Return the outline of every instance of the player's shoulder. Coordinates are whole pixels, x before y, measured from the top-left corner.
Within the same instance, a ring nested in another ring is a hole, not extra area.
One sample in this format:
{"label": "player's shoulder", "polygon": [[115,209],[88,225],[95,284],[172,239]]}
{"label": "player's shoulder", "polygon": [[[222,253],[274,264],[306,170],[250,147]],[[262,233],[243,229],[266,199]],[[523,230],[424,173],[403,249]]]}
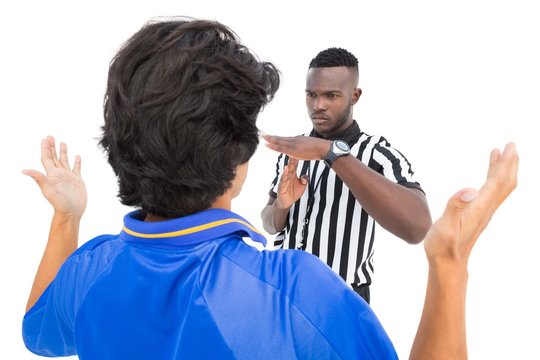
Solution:
{"label": "player's shoulder", "polygon": [[87,241],[83,244],[74,252],[72,256],[78,256],[83,255],[88,253],[104,251],[110,250],[110,248],[115,248],[122,244],[119,240],[118,235],[107,234],[103,234],[95,237]]}
{"label": "player's shoulder", "polygon": [[119,240],[118,235],[105,234],[96,237],[84,243],[65,261],[61,269],[61,273],[73,273],[73,275],[77,273],[85,273],[87,269],[102,269],[107,267],[123,249],[125,245],[124,241]]}
{"label": "player's shoulder", "polygon": [[[337,274],[325,263],[313,254],[300,250],[285,249],[279,250],[268,251],[268,255],[272,257],[272,262],[281,274],[281,283],[289,284],[299,290],[316,293],[328,290],[345,289],[348,287],[341,277]],[[286,276],[287,281],[283,281]]]}

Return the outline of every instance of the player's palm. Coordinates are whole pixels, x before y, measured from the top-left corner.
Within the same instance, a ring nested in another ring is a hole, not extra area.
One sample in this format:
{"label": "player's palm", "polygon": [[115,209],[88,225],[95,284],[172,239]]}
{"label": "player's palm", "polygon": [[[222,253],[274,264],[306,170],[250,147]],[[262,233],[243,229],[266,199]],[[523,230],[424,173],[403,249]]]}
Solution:
{"label": "player's palm", "polygon": [[479,192],[473,189],[464,189],[454,195],[449,201],[443,215],[433,225],[426,237],[424,244],[428,258],[432,261],[458,261],[466,263],[473,247],[478,237],[486,227],[495,211],[499,206],[517,186],[518,155],[514,143],[509,143],[501,154],[499,150],[494,150],[491,154],[487,178]]}
{"label": "player's palm", "polygon": [[25,170],[23,173],[33,178],[40,188],[44,196],[51,204],[57,213],[61,213],[68,216],[81,217],[85,210],[87,202],[87,193],[85,184],[81,176],[81,161],[79,156],[76,156],[73,168],[70,167],[67,154],[67,147],[63,142],[60,146],[60,156],[57,156],[54,138],[50,136],[46,139],[42,140],[41,147],[42,150],[41,159],[46,175],[36,170]]}

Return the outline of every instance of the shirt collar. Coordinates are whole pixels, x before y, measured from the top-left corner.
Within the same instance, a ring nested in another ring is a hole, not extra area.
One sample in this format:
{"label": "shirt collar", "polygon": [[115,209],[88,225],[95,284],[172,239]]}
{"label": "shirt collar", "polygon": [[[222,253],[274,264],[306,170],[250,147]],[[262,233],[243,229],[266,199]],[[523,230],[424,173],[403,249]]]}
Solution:
{"label": "shirt collar", "polygon": [[[357,122],[353,119],[352,124],[346,129],[341,132],[325,139],[332,140],[341,139],[348,143],[350,147],[357,142],[361,135],[361,131]],[[313,128],[309,136],[313,137],[324,138],[319,134],[318,134]]]}
{"label": "shirt collar", "polygon": [[209,209],[197,213],[185,216],[179,218],[155,222],[146,222],[142,220],[140,211],[134,211],[127,214],[124,218],[124,226],[119,236],[124,240],[130,242],[146,243],[151,245],[174,246],[194,245],[226,236],[235,235],[239,237],[249,237],[253,240],[266,246],[266,240],[264,236],[246,220],[240,216],[230,211],[222,209]]}

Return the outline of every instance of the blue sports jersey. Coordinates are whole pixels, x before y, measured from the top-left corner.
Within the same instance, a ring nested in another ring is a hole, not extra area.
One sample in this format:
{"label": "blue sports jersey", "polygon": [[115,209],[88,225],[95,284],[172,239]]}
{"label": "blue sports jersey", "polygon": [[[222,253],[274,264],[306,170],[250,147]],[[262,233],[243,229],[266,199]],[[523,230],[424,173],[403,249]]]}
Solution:
{"label": "blue sports jersey", "polygon": [[190,216],[159,222],[144,222],[139,212],[131,212],[124,217],[124,229],[117,235],[102,235],[84,244],[67,259],[54,280],[23,319],[23,338],[28,349],[37,354],[47,356],[61,356],[78,354],[81,359],[313,359],[396,359],[397,355],[389,338],[368,304],[349,288],[339,276],[312,254],[295,250],[261,251],[243,242],[243,236],[265,244],[265,238],[243,218],[232,212],[220,209],[210,209]]}

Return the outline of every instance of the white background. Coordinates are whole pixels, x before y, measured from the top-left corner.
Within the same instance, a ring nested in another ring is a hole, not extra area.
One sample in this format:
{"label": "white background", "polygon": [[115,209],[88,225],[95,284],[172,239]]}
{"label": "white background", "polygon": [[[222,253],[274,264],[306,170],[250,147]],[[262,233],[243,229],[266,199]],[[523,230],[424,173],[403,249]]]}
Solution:
{"label": "white background", "polygon": [[[1,305],[0,324],[1,334],[0,359],[35,359],[22,344],[20,329],[27,296],[46,241],[51,210],[33,181],[20,173],[25,168],[42,169],[39,160],[39,140],[49,134],[68,143],[70,154],[81,154],[90,200],[82,225],[81,242],[100,234],[119,232],[123,215],[128,210],[117,202],[115,177],[97,146],[108,64],[120,44],[153,16],[186,15],[221,21],[237,32],[247,46],[265,60],[273,61],[282,71],[282,85],[275,100],[261,113],[259,125],[264,132],[294,136],[310,127],[304,104],[305,75],[308,63],[318,51],[331,46],[343,46],[357,55],[360,63],[360,86],[364,92],[353,113],[364,132],[383,135],[409,158],[427,194],[434,218],[439,217],[448,196],[465,186],[478,186],[483,182],[491,149],[515,140],[521,157],[518,187],[494,217],[471,256],[467,312],[470,359],[539,359],[540,320],[538,287],[539,265],[538,203],[539,199],[537,130],[540,117],[540,13],[532,1],[519,0],[507,1],[324,1],[296,2],[214,1],[131,1],[109,1],[107,5],[61,1],[4,1],[0,7],[1,20],[0,113],[4,141],[0,141],[2,165],[1,206],[2,248],[0,255]],[[394,342],[400,358],[407,358],[419,318],[425,290],[426,264],[422,246],[410,246],[379,228],[376,241],[375,274],[371,303]],[[262,230],[259,214],[265,204],[277,154],[260,145],[252,161],[245,187],[233,208]]]}

